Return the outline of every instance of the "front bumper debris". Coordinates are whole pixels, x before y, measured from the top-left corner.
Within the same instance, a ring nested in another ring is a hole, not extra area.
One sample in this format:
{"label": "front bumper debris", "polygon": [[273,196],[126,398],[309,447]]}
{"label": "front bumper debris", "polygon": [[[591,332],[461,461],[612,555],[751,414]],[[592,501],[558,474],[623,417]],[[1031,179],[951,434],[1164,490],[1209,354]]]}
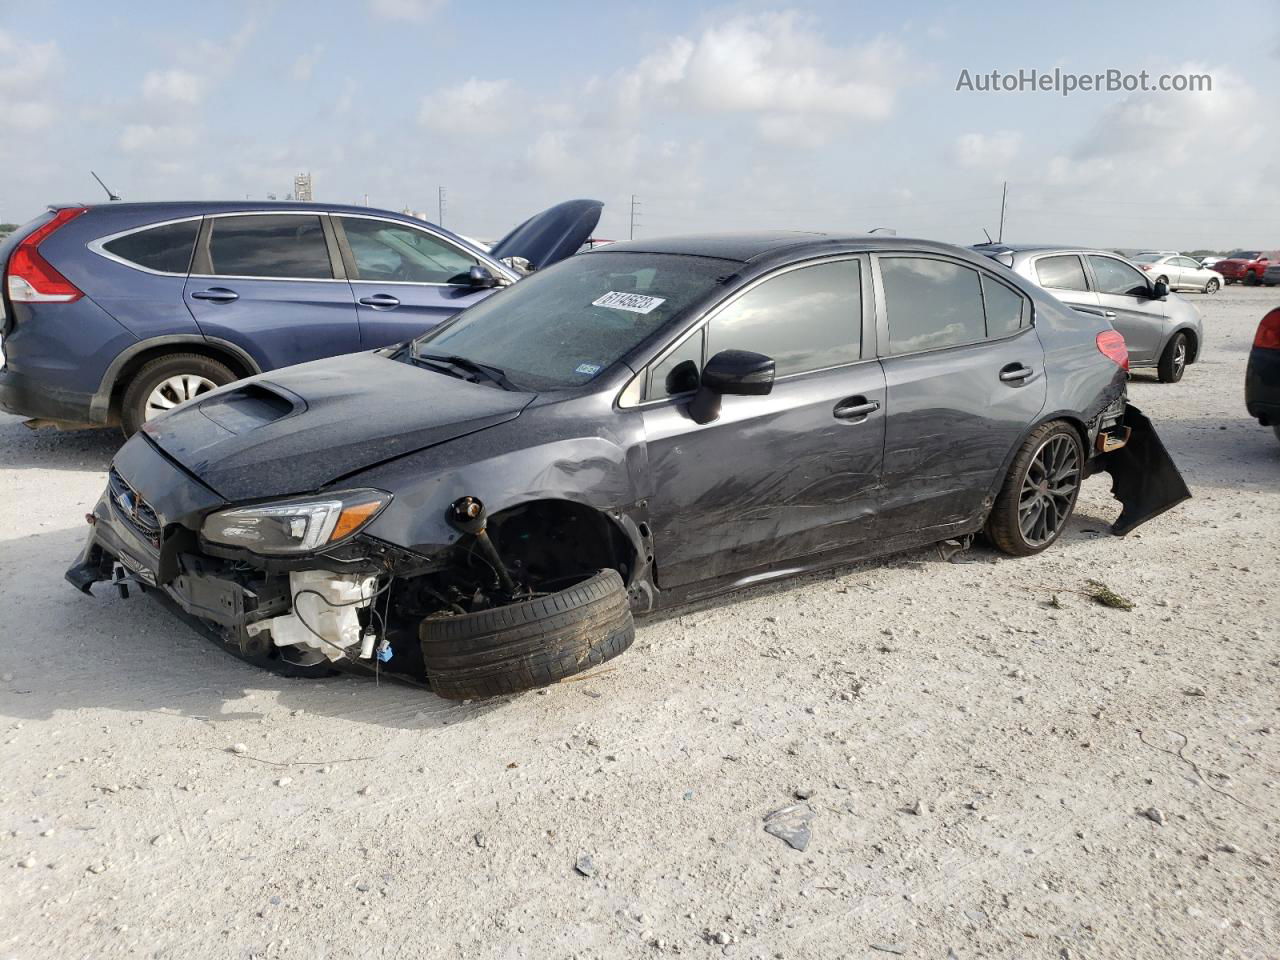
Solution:
{"label": "front bumper debris", "polygon": [[1112,493],[1122,504],[1122,512],[1111,528],[1113,535],[1124,536],[1142,524],[1190,498],[1190,491],[1148,418],[1136,407],[1130,404],[1125,411],[1122,424],[1128,438],[1121,447],[1098,455],[1099,468],[1112,474]]}

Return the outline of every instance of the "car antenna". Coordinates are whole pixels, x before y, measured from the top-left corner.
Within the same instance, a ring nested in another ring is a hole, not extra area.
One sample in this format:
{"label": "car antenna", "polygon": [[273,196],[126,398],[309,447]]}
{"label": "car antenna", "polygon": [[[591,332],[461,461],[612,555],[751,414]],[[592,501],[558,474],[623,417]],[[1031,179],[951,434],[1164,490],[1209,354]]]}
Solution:
{"label": "car antenna", "polygon": [[986,236],[988,245],[993,245],[994,243],[993,239],[991,238],[988,230],[984,226],[983,231]]}
{"label": "car antenna", "polygon": [[873,227],[867,232],[870,234],[878,234],[882,233],[887,235],[896,236],[897,234],[897,229],[886,227]]}
{"label": "car antenna", "polygon": [[107,194],[110,201],[117,201],[121,200],[121,197],[112,191],[95,172],[91,170],[90,172],[93,177],[99,184]]}

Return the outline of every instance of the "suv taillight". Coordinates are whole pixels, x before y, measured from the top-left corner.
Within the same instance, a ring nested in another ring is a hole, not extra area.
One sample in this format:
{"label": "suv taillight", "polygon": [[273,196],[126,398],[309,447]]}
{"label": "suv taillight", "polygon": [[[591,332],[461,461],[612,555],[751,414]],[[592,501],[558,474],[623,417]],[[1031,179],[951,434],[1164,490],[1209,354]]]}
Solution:
{"label": "suv taillight", "polygon": [[1265,349],[1280,349],[1280,308],[1276,308],[1267,313],[1263,318],[1258,327],[1253,344],[1254,347]]}
{"label": "suv taillight", "polygon": [[40,255],[38,247],[50,235],[71,220],[87,212],[88,207],[60,209],[51,220],[31,233],[20,242],[10,256],[6,278],[8,295],[12,302],[72,302],[81,298],[84,294]]}
{"label": "suv taillight", "polygon": [[1099,351],[1126,371],[1129,369],[1129,358],[1126,344],[1122,335],[1114,330],[1106,330],[1097,334],[1096,343]]}

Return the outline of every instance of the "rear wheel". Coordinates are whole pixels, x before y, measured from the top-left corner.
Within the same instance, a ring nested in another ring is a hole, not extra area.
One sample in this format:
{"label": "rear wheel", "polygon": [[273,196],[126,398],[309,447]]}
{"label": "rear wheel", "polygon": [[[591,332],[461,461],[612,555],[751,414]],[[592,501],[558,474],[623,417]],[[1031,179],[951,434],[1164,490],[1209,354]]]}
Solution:
{"label": "rear wheel", "polygon": [[425,670],[434,693],[449,699],[484,698],[523,691],[550,684],[605,662],[625,651],[633,643],[635,631],[626,588],[618,572],[608,568],[567,589],[526,601],[472,613],[431,617],[422,622],[419,631]]}
{"label": "rear wheel", "polygon": [[124,393],[121,404],[121,422],[126,436],[130,436],[139,430],[143,423],[166,412],[180,404],[237,379],[236,375],[224,364],[200,354],[180,353],[160,357],[147,362],[138,370]]}
{"label": "rear wheel", "polygon": [[1257,271],[1250,271],[1245,274],[1244,283],[1247,286],[1254,286],[1259,284],[1259,277]]}
{"label": "rear wheel", "polygon": [[1169,342],[1159,360],[1157,371],[1160,382],[1169,383],[1175,383],[1181,380],[1188,361],[1189,351],[1189,345],[1185,333],[1178,333]]}
{"label": "rear wheel", "polygon": [[1084,451],[1079,435],[1071,425],[1061,421],[1052,421],[1036,428],[1020,447],[986,524],[986,536],[1000,550],[1013,556],[1029,556],[1043,551],[1059,537],[1073,511],[1083,477]]}
{"label": "rear wheel", "polygon": [[[1169,286],[1169,279],[1165,276],[1158,276],[1156,282],[1159,283],[1163,283],[1167,286]],[[1169,288],[1172,289],[1172,287]]]}
{"label": "rear wheel", "polygon": [[1210,279],[1206,284],[1203,292],[1206,294],[1215,294],[1220,288],[1220,284],[1218,280],[1214,279]]}

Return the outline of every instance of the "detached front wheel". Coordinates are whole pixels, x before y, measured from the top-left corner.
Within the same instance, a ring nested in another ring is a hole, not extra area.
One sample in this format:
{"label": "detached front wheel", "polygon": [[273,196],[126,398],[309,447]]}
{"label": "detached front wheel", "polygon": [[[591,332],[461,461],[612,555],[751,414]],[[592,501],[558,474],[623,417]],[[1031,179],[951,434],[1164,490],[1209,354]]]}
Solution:
{"label": "detached front wheel", "polygon": [[606,662],[625,651],[634,641],[635,629],[625,585],[616,570],[607,569],[570,588],[527,601],[472,613],[431,617],[422,622],[419,631],[425,669],[433,692],[448,699],[477,699],[515,693],[551,684]]}
{"label": "detached front wheel", "polygon": [[1083,478],[1084,452],[1079,435],[1073,427],[1061,421],[1053,421],[1036,428],[1018,450],[987,522],[986,531],[989,540],[1001,551],[1014,556],[1029,556],[1043,551],[1060,536],[1073,512]]}

